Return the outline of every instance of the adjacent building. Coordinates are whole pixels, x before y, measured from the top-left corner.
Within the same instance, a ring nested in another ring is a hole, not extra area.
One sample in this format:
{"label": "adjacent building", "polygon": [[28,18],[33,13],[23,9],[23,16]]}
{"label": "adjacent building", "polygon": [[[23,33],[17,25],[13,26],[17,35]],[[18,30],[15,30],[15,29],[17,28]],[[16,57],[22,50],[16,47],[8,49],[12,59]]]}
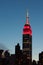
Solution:
{"label": "adjacent building", "polygon": [[40,53],[39,54],[39,62],[38,63],[39,65],[43,65],[43,52],[42,52]]}

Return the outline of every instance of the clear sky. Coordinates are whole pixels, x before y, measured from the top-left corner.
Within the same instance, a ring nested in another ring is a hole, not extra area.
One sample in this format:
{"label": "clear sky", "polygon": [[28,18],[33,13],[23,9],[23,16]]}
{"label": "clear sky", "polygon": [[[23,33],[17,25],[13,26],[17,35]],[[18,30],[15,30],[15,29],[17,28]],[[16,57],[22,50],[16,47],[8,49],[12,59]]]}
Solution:
{"label": "clear sky", "polygon": [[29,16],[30,26],[31,24],[33,34],[32,35],[32,58],[36,60],[38,60],[38,55],[42,50],[43,52],[43,0],[0,0],[0,50],[1,48],[6,50],[7,49],[12,53],[16,52],[15,51],[15,46],[19,41],[19,43],[22,49],[22,33],[23,27],[26,21],[26,12],[27,8],[29,12]]}

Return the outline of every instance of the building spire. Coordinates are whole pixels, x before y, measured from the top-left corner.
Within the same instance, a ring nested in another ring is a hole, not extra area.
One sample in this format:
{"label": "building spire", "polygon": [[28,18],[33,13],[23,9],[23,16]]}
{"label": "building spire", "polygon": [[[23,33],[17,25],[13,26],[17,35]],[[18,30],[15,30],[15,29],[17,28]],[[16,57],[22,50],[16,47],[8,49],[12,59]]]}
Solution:
{"label": "building spire", "polygon": [[29,24],[29,19],[28,21],[29,17],[28,11],[27,10],[26,19],[26,24]]}
{"label": "building spire", "polygon": [[27,12],[27,18],[28,16],[28,10]]}

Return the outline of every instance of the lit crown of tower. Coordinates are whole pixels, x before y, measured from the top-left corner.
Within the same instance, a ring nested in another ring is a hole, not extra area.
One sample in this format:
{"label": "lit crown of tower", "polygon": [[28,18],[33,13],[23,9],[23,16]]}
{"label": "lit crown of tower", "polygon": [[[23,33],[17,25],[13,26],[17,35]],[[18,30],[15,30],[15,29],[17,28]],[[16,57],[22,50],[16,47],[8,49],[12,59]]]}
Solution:
{"label": "lit crown of tower", "polygon": [[31,27],[29,23],[29,18],[28,13],[27,11],[26,20],[26,24],[24,26],[23,30],[23,34],[27,34],[32,35],[32,31]]}

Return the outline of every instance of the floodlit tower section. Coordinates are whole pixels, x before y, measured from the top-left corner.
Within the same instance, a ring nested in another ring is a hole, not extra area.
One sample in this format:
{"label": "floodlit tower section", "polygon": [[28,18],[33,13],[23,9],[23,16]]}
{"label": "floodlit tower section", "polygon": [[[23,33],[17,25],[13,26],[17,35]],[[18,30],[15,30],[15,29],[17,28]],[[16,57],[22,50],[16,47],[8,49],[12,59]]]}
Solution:
{"label": "floodlit tower section", "polygon": [[29,21],[28,11],[27,13],[26,18],[26,24],[24,25],[23,32],[23,54],[27,56],[27,59],[30,61],[29,64],[32,60],[32,31]]}

